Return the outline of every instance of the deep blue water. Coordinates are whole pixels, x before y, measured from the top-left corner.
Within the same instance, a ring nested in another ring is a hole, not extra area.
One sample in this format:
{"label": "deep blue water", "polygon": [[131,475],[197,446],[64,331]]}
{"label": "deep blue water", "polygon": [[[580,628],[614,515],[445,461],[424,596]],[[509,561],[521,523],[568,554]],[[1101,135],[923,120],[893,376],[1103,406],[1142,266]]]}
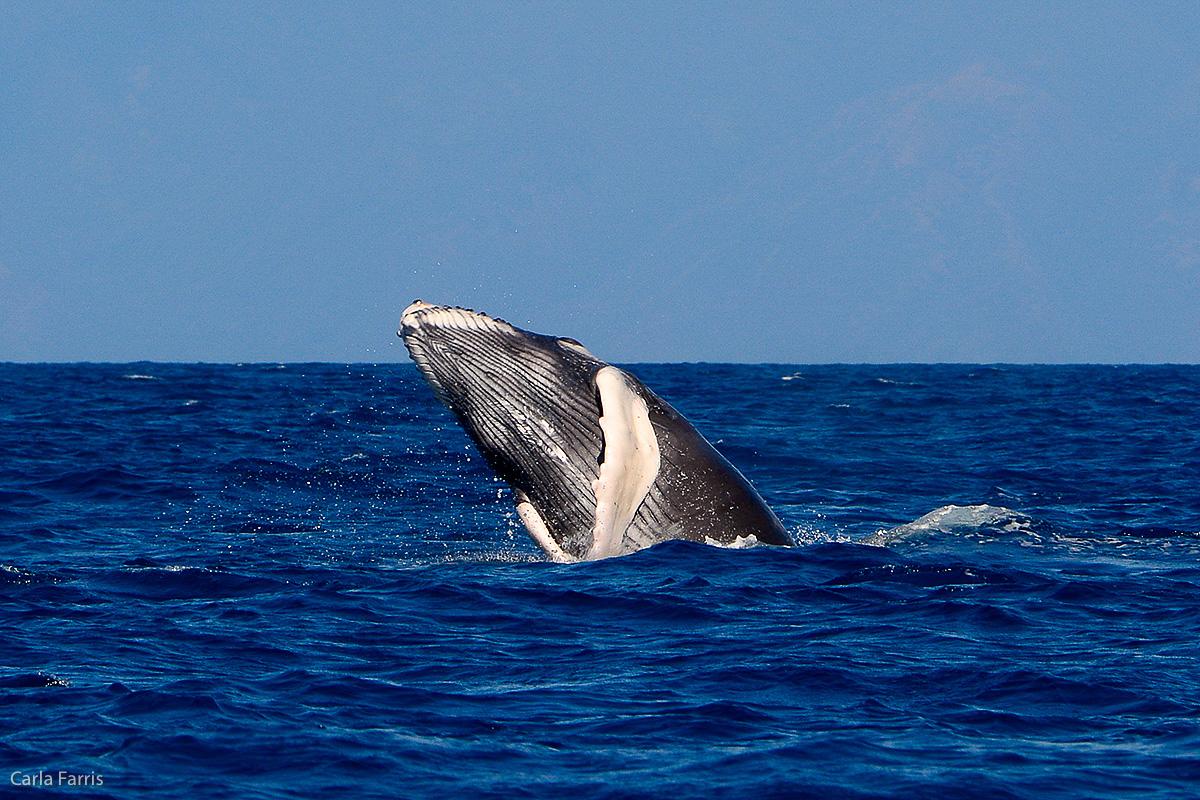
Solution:
{"label": "deep blue water", "polygon": [[[464,797],[1192,798],[1200,795],[1200,367],[647,365],[631,369],[684,413],[752,480],[801,543],[797,548],[728,550],[674,541],[621,559],[566,566],[545,562],[514,519],[507,493],[410,365],[7,365],[0,379],[0,793],[112,797]],[[12,781],[58,779],[62,771],[103,785],[14,789]]]}

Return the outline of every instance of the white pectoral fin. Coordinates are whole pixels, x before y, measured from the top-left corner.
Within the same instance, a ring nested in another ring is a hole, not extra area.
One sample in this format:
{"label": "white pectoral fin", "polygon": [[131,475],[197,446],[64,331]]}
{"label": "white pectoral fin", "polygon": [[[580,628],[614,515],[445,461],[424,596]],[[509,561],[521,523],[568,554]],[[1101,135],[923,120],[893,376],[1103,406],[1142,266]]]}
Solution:
{"label": "white pectoral fin", "polygon": [[554,561],[560,563],[570,563],[577,560],[565,552],[553,538],[540,514],[528,500],[520,500],[515,507],[519,517],[532,538],[547,554]]}
{"label": "white pectoral fin", "polygon": [[632,387],[625,373],[614,367],[606,366],[595,375],[595,382],[599,395],[602,415],[599,420],[604,440],[604,452],[598,478],[592,483],[596,499],[596,511],[592,546],[586,558],[595,559],[620,554],[621,544],[626,530],[657,477],[660,466],[660,451],[650,420],[646,403]]}

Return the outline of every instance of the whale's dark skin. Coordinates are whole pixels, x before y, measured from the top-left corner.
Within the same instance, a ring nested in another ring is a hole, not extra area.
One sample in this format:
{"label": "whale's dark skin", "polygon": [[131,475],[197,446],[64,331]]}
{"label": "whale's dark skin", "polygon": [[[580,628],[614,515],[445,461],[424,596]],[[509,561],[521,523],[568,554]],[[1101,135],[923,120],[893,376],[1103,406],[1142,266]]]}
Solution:
{"label": "whale's dark skin", "polygon": [[750,541],[774,545],[792,545],[787,532],[746,479],[680,414],[631,375],[595,358],[576,341],[527,332],[476,311],[416,302],[403,312],[400,333],[419,369],[498,475],[512,486],[519,513],[534,540],[555,560],[574,561],[624,554],[673,538],[733,546]]}

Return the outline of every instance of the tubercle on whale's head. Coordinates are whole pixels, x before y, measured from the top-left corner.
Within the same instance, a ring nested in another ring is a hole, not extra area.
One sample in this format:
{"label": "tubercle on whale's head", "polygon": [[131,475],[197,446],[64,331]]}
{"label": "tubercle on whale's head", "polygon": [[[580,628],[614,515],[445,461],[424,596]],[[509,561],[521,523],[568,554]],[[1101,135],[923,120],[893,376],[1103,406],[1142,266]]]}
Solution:
{"label": "tubercle on whale's head", "polygon": [[416,319],[416,312],[434,306],[418,299],[405,308],[401,315],[401,322],[398,331],[398,335],[403,337],[404,333],[406,327],[415,327]]}
{"label": "tubercle on whale's head", "polygon": [[419,327],[421,318],[424,312],[442,307],[419,300],[416,300],[405,308],[401,315],[400,324],[398,331],[398,335],[403,339],[407,333],[413,332]]}

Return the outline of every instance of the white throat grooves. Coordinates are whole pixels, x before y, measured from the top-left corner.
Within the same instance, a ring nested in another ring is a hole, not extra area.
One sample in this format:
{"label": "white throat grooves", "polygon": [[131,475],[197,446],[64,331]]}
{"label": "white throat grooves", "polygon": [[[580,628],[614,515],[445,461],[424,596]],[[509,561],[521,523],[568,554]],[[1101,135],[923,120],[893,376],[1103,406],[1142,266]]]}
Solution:
{"label": "white throat grooves", "polygon": [[660,452],[645,402],[631,387],[624,373],[615,367],[606,366],[597,373],[594,380],[599,394],[601,410],[599,421],[604,440],[604,452],[598,478],[592,483],[597,505],[592,546],[585,559],[597,559],[620,554],[622,541],[626,530],[657,477],[660,466]]}

